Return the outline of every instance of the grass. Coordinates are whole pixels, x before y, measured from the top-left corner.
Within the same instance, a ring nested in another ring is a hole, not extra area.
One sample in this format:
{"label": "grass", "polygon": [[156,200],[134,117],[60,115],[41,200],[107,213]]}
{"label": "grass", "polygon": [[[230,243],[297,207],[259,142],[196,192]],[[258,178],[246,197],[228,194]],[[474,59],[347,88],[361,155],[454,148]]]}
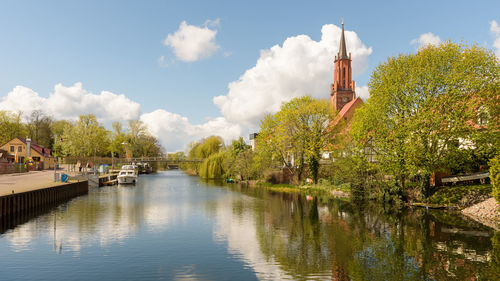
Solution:
{"label": "grass", "polygon": [[349,193],[350,189],[349,185],[347,184],[333,185],[325,182],[321,182],[315,185],[313,184],[298,185],[288,184],[275,184],[264,182],[260,182],[255,185],[258,187],[263,187],[269,190],[286,193],[305,193],[313,195],[321,195],[330,194],[331,191],[341,191]]}
{"label": "grass", "polygon": [[491,194],[492,190],[492,186],[489,184],[485,185],[467,185],[447,187],[442,187],[437,190],[429,199],[429,203],[449,205],[457,204],[468,192],[473,190],[477,190],[484,194]]}

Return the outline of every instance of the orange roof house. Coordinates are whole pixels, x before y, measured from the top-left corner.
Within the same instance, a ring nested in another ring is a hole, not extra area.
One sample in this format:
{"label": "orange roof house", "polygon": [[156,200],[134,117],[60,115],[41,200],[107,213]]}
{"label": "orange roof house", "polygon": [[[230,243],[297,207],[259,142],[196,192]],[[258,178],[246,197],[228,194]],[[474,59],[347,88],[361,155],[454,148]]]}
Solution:
{"label": "orange roof house", "polygon": [[[54,167],[54,159],[51,153],[50,149],[43,147],[31,141],[30,146],[30,158],[35,162],[37,169],[50,169]],[[4,150],[19,163],[24,163],[28,156],[28,152],[27,141],[22,138],[17,137],[0,146],[0,149]]]}

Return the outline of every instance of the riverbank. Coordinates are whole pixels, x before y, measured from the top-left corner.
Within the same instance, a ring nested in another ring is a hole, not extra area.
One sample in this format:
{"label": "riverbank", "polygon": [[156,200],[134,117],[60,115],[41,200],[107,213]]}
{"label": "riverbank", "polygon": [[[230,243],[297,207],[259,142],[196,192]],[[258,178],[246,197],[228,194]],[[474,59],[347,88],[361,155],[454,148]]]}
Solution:
{"label": "riverbank", "polygon": [[[434,195],[429,198],[429,204],[426,202],[418,202],[406,203],[407,206],[456,211],[476,221],[494,229],[500,232],[500,206],[491,195],[491,185],[473,185],[467,186],[444,187],[438,190]],[[324,184],[298,186],[289,184],[277,184],[265,183],[254,181],[248,181],[243,183],[250,186],[264,188],[269,191],[287,193],[301,193],[313,196],[331,196],[335,198],[341,198],[348,199],[350,196],[350,191],[347,185],[337,185],[339,186]]]}
{"label": "riverbank", "polygon": [[498,231],[500,231],[500,211],[499,213],[500,205],[493,197],[477,204],[471,206],[462,210],[461,213],[481,223],[493,228]]}

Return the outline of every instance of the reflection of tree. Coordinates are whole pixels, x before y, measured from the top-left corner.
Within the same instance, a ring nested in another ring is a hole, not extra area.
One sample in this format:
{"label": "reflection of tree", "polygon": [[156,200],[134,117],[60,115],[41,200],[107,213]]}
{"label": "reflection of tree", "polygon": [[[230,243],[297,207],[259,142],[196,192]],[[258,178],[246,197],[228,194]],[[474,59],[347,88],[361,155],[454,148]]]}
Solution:
{"label": "reflection of tree", "polygon": [[326,235],[328,232],[322,229],[325,225],[320,223],[318,212],[318,201],[306,202],[303,196],[296,194],[268,193],[262,206],[263,209],[257,211],[257,232],[261,250],[268,259],[274,258],[279,263],[283,270],[287,272],[296,279],[300,279],[312,274],[328,272],[330,268],[330,254],[324,246],[328,239]]}
{"label": "reflection of tree", "polygon": [[[278,262],[282,269],[298,280],[331,273],[331,280],[466,280],[473,280],[479,277],[490,279],[492,274],[498,271],[499,258],[495,251],[491,252],[492,242],[488,236],[492,234],[491,230],[476,228],[456,215],[446,214],[447,218],[452,224],[447,224],[434,216],[443,212],[427,214],[425,210],[399,211],[387,207],[353,204],[347,202],[330,200],[326,204],[317,199],[308,202],[302,194],[284,194],[268,192],[256,194],[250,189],[240,190],[244,193],[263,198],[254,209],[257,218],[256,227],[260,249],[268,259]],[[497,234],[493,240],[499,245]],[[235,208],[241,217],[240,208]],[[488,267],[488,256],[492,254]]]}

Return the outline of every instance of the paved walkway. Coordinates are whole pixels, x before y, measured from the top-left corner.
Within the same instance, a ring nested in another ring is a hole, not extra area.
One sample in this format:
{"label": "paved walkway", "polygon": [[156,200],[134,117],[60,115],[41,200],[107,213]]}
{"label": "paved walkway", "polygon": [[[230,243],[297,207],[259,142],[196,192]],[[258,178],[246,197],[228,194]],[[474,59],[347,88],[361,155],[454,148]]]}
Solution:
{"label": "paved walkway", "polygon": [[[54,170],[45,170],[43,171],[33,171],[26,173],[4,174],[0,175],[0,196],[11,194],[13,190],[15,194],[18,193],[59,185],[63,183],[59,182],[54,182]],[[65,170],[58,170],[57,172],[60,174]]]}

